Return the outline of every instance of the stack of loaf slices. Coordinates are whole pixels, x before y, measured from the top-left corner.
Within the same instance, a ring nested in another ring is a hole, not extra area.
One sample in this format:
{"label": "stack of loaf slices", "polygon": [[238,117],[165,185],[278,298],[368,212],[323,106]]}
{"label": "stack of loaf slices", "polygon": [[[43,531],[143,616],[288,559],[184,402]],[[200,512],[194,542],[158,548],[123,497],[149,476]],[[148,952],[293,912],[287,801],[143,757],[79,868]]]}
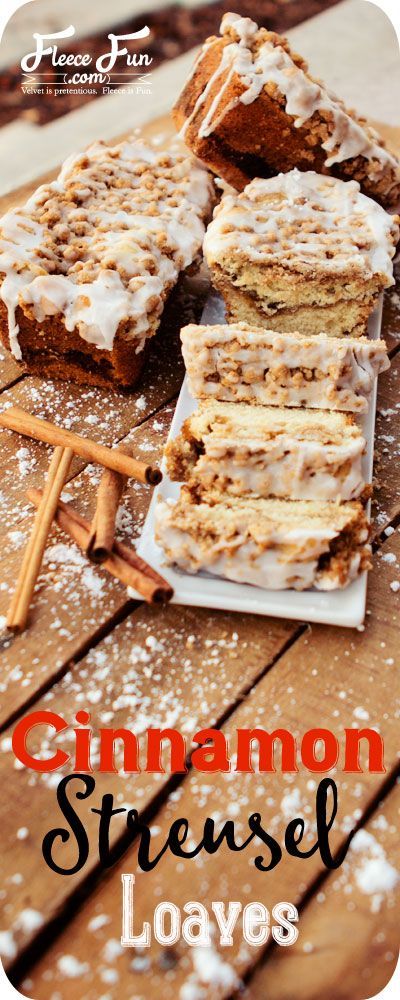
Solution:
{"label": "stack of loaf slices", "polygon": [[205,236],[205,252],[214,284],[223,295],[229,324],[185,327],[180,334],[191,395],[199,401],[197,410],[186,420],[178,437],[166,446],[167,465],[170,478],[183,483],[179,500],[158,503],[156,536],[169,561],[190,572],[205,570],[232,580],[276,590],[288,588],[330,590],[346,586],[370,565],[370,526],[364,505],[371,491],[363,476],[363,456],[366,445],[359,417],[367,412],[375,378],[390,365],[384,341],[368,337],[368,321],[382,289],[393,283],[392,260],[398,235],[398,220],[364,194],[357,183],[295,169],[279,177],[252,180],[241,194],[226,194],[215,211]]}

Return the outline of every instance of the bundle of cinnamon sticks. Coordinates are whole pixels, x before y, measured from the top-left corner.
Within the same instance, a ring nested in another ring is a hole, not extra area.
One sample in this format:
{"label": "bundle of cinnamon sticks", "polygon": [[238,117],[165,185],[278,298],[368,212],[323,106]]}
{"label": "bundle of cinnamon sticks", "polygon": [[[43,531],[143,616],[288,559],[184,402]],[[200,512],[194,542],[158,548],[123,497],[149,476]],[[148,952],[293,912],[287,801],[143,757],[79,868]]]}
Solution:
{"label": "bundle of cinnamon sticks", "polygon": [[[15,632],[26,628],[30,606],[49,534],[53,521],[79,545],[93,562],[100,563],[116,578],[136,591],[149,603],[167,603],[174,594],[169,584],[130,547],[115,539],[116,520],[120,501],[128,479],[133,478],[142,483],[154,485],[161,481],[162,475],[159,469],[135,459],[129,446],[125,445],[112,449],[34,416],[18,407],[11,407],[0,413],[0,425],[21,434],[54,446],[44,490],[28,489],[27,497],[37,510],[32,532],[22,561],[19,575],[7,617],[7,627]],[[79,455],[89,462],[100,464],[104,469],[100,483],[94,516],[91,524],[69,504],[63,503],[60,498],[74,454]]]}

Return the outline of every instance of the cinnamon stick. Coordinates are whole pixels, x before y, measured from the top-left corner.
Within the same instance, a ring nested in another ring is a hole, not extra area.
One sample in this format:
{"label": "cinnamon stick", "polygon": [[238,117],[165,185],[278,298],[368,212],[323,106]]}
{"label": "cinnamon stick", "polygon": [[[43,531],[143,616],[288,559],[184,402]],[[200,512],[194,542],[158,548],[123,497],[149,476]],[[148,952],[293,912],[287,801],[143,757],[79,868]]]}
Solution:
{"label": "cinnamon stick", "polygon": [[[126,485],[127,478],[119,473],[109,469],[105,469],[101,478],[97,494],[97,501],[95,513],[92,522],[87,548],[87,555],[93,562],[99,564],[104,562],[111,554],[115,538],[116,519],[120,501]],[[132,455],[132,450],[129,445],[123,444],[116,449],[127,455]]]}
{"label": "cinnamon stick", "polygon": [[7,617],[7,627],[15,631],[22,631],[26,626],[30,605],[43,557],[48,536],[57,506],[73,456],[73,451],[69,448],[56,447],[51,460],[45,488],[41,495],[41,499],[35,519],[33,529],[24,554],[16,586]]}
{"label": "cinnamon stick", "polygon": [[110,448],[31,414],[19,407],[11,407],[0,413],[0,425],[24,435],[52,445],[70,448],[88,462],[99,464],[125,476],[131,477],[144,484],[155,485],[161,481],[163,473],[157,468],[137,460],[116,449]]}
{"label": "cinnamon stick", "polygon": [[[173,595],[173,590],[167,581],[143,560],[133,550],[119,542],[115,542],[112,553],[102,565],[126,586],[135,589],[149,603],[168,603]],[[59,501],[55,515],[56,524],[64,531],[77,543],[79,547],[86,551],[90,530],[90,523],[70,505]],[[40,503],[42,494],[40,490],[31,488],[27,492],[28,499],[37,507]]]}

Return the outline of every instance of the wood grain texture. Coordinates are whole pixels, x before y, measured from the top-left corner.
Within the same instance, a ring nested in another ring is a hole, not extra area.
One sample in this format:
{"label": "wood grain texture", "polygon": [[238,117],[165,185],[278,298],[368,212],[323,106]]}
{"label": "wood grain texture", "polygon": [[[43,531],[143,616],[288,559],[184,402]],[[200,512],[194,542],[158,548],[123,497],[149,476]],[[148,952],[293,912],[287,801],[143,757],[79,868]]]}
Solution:
{"label": "wood grain texture", "polygon": [[[301,914],[301,933],[296,943],[288,949],[274,948],[250,982],[250,1000],[293,1000],[293,983],[296,983],[296,1000],[321,1000],[329,986],[329,996],[337,1000],[364,1000],[379,993],[389,982],[397,962],[399,940],[398,915],[395,890],[374,897],[360,890],[360,880],[365,862],[371,856],[368,850],[359,855],[351,851],[339,872],[330,874]],[[396,786],[373,814],[364,829],[382,848],[386,862],[398,870],[400,866],[400,848],[398,834],[400,815],[400,786]],[[365,963],[361,970],[354,958],[353,948],[345,945],[355,941],[365,957]]]}
{"label": "wood grain texture", "polygon": [[6,348],[1,345],[0,350],[0,393],[4,389],[10,386],[23,377],[23,374],[20,366],[7,351]]}
{"label": "wood grain texture", "polygon": [[[94,728],[104,725],[130,726],[141,735],[148,726],[164,727],[174,726],[189,736],[201,726],[210,725],[228,713],[299,631],[299,624],[270,620],[266,622],[256,616],[214,612],[171,606],[163,610],[142,606],[95,648],[35,705],[35,709],[57,710],[73,726],[76,712],[85,707],[90,711]],[[68,877],[53,874],[41,859],[41,841],[57,814],[55,790],[59,775],[35,775],[31,771],[18,769],[17,780],[10,782],[13,754],[6,752],[0,764],[0,782],[10,789],[0,808],[3,832],[2,877],[7,884],[7,926],[18,924],[18,913],[29,907],[39,910],[45,922],[51,921],[82,883],[87,871]],[[96,799],[106,792],[113,792],[118,801],[136,804],[143,812],[161,793],[165,794],[169,776],[142,773],[138,775],[98,775]],[[96,865],[96,816],[88,813],[88,834],[94,843],[87,869],[92,873]],[[15,940],[19,951],[27,944],[32,934],[17,926]],[[38,863],[27,879],[27,854],[37,857]],[[25,822],[30,831],[26,840],[19,842],[17,832]],[[1,745],[4,751],[10,750],[11,729],[4,734]],[[121,834],[122,825],[117,819],[111,835],[114,843]],[[28,742],[34,753],[40,742],[37,731]],[[95,738],[93,746],[93,761],[98,760],[98,742]],[[15,882],[14,874],[24,872],[22,883]],[[63,744],[70,749],[72,729]],[[75,847],[70,843],[69,859],[74,859]],[[29,810],[34,800],[34,814]]]}
{"label": "wood grain texture", "polygon": [[382,326],[382,335],[386,341],[390,355],[400,347],[400,269],[398,263],[394,265],[395,285],[386,290],[383,301]]}
{"label": "wood grain texture", "polygon": [[[140,460],[159,462],[171,415],[168,406],[162,418],[146,424],[146,420],[176,395],[180,388],[184,370],[179,343],[180,324],[198,313],[209,283],[200,272],[197,276],[186,278],[167,310],[159,333],[152,346],[146,371],[137,390],[129,395],[27,377],[2,395],[2,399],[107,444],[118,443],[137,424],[147,428],[133,441]],[[30,630],[11,640],[3,630],[1,641],[3,652],[0,664],[0,726],[37,692],[92,640],[96,641],[101,630],[126,603],[126,591],[106,574],[100,575],[82,560],[67,554],[75,550],[59,548],[59,538],[54,535],[53,544],[57,546],[54,564],[46,554],[46,570],[40,579],[32,609]],[[32,509],[25,496],[27,485],[41,489],[49,454],[47,446],[1,429],[0,434],[3,462],[3,470],[0,495],[0,580],[0,615],[6,614],[19,563],[32,521]],[[83,460],[74,459],[66,496],[77,496],[89,489],[82,513],[90,518],[94,505],[94,495],[101,469],[88,465],[75,487],[76,477],[85,467]],[[151,494],[149,490],[131,482],[127,490],[128,506],[123,529],[129,542],[132,524],[141,527]]]}
{"label": "wood grain texture", "polygon": [[[395,666],[398,655],[399,600],[389,587],[397,568],[387,557],[390,552],[400,559],[400,533],[394,533],[377,556],[369,594],[369,611],[365,631],[345,634],[334,627],[310,626],[252,689],[224,726],[233,750],[235,729],[260,725],[268,730],[284,725],[297,737],[316,725],[332,729],[342,741],[344,728],[353,724],[377,726],[384,739],[386,774],[342,774],[343,756],[333,773],[339,789],[339,813],[330,837],[335,852],[381,792],[387,777],[397,769],[398,717],[394,707],[400,691]],[[67,998],[72,984],[63,973],[63,955],[73,955],[83,968],[74,985],[74,997],[96,1000],[110,981],[112,996],[123,1000],[136,996],[154,997],[161,989],[166,1000],[178,997],[185,983],[196,985],[191,951],[182,942],[174,948],[174,964],[167,974],[162,970],[167,958],[155,941],[145,956],[109,943],[119,941],[121,930],[121,872],[136,872],[138,852],[134,844],[108,877],[102,881],[46,954],[34,966],[24,987],[29,996],[45,1000],[55,994]],[[180,861],[167,853],[152,874],[138,873],[136,899],[136,927],[140,930],[144,919],[150,919],[157,901],[167,899],[182,907],[188,899],[250,901],[260,898],[270,909],[278,900],[287,899],[297,905],[324,870],[318,853],[306,860],[284,857],[276,869],[262,874],[254,866],[254,856],[261,853],[269,860],[269,849],[251,844],[243,853],[233,854],[224,848],[210,856],[200,855],[196,860]],[[299,774],[282,775],[279,770],[273,774],[190,774],[156,815],[153,854],[162,846],[171,822],[178,817],[190,818],[190,846],[199,841],[206,816],[213,815],[218,824],[234,818],[238,835],[245,839],[249,812],[260,810],[265,828],[281,841],[287,821],[300,814],[308,821],[307,848],[315,838],[314,812],[316,780],[299,764]],[[233,977],[248,974],[260,954],[244,947],[240,934],[234,935],[234,945],[220,957],[232,967],[224,983],[199,983],[207,1000],[218,1000],[231,994]],[[178,690],[186,674],[182,661],[171,678],[172,691]],[[91,921],[101,913],[108,917],[104,926],[93,933]],[[364,950],[353,956],[361,969],[366,961]],[[25,905],[35,906],[35,895],[29,893]],[[158,628],[154,634],[163,641],[163,631]],[[132,790],[138,790],[142,777],[138,778]],[[49,875],[54,891],[57,877]],[[327,996],[334,996],[327,981]]]}
{"label": "wood grain texture", "polygon": [[[181,325],[191,317],[199,314],[209,284],[202,273],[185,278],[167,307],[159,332],[152,343],[145,371],[137,388],[129,394],[92,387],[87,388],[71,383],[28,377],[23,379],[10,389],[3,392],[1,398],[3,405],[17,405],[30,412],[108,445],[118,442],[133,427],[139,424],[177,394],[180,388],[184,372],[179,335]],[[2,482],[3,496],[11,502],[9,516],[15,526],[27,513],[23,490],[27,477],[30,485],[40,488],[44,468],[48,460],[47,446],[0,428],[0,441],[3,459]],[[72,475],[84,466],[84,461],[77,459],[72,469]],[[0,538],[2,542],[8,522],[1,518]]]}

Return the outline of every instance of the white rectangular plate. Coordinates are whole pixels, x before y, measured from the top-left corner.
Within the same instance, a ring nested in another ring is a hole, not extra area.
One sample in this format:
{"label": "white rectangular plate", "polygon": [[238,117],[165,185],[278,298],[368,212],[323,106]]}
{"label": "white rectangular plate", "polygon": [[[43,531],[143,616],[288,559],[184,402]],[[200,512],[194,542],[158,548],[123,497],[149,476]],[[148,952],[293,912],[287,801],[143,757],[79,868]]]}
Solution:
{"label": "white rectangular plate", "polygon": [[[154,522],[155,506],[159,498],[178,498],[180,485],[170,481],[163,465],[164,479],[154,492],[137,550],[147,561],[169,581],[174,590],[173,602],[178,604],[254,613],[283,618],[351,627],[356,627],[362,624],[365,614],[367,583],[367,573],[363,573],[360,577],[345,589],[326,593],[315,590],[299,591],[291,590],[277,591],[265,590],[255,586],[233,582],[201,572],[191,575],[175,567],[166,566],[162,550],[156,545],[154,537]],[[364,477],[367,482],[372,482],[374,432],[376,404],[376,381],[367,414],[362,418],[362,429],[367,442],[367,449],[364,458]],[[183,423],[196,408],[197,403],[191,396],[185,379],[180,394],[171,427],[169,437],[176,437]],[[224,309],[222,299],[213,292],[207,301],[202,318],[202,324],[224,323]],[[373,339],[380,336],[382,305],[381,300],[369,322],[368,335]]]}

